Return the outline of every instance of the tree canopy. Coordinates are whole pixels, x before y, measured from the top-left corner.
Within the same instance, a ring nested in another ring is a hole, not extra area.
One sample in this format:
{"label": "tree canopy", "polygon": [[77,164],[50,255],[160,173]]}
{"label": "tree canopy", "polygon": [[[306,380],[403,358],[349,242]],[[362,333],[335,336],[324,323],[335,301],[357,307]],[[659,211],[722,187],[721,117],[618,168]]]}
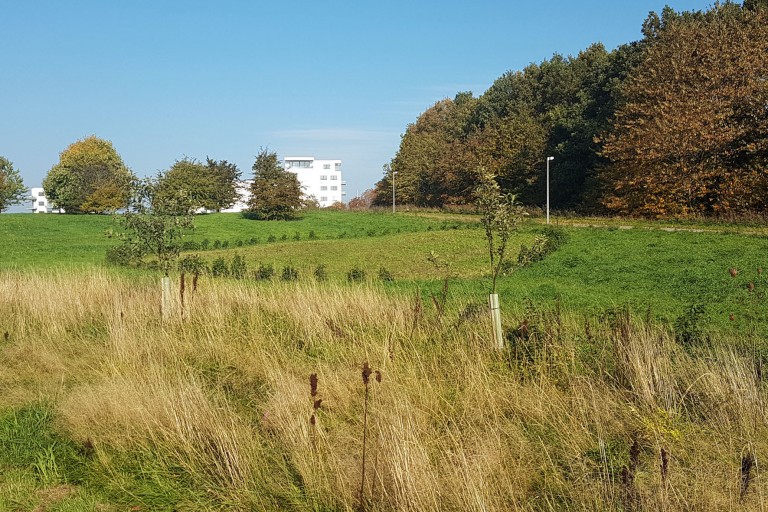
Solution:
{"label": "tree canopy", "polygon": [[225,160],[217,161],[207,158],[205,164],[192,159],[185,158],[176,162],[166,171],[160,175],[157,181],[154,197],[159,200],[167,198],[174,198],[178,200],[186,197],[186,202],[180,202],[179,206],[184,210],[194,211],[201,209],[218,211],[232,206],[238,200],[237,185],[240,179],[240,172],[235,164],[231,164]]}
{"label": "tree canopy", "polygon": [[554,209],[572,208],[587,212],[615,212],[634,215],[722,214],[766,210],[768,120],[768,0],[750,0],[741,5],[726,0],[703,11],[677,12],[668,6],[659,14],[651,12],[642,25],[643,38],[608,51],[598,42],[572,57],[555,54],[552,58],[500,76],[479,98],[465,92],[436,102],[406,128],[398,150],[376,187],[376,205],[391,204],[394,176],[398,202],[422,206],[470,203],[480,169],[495,176],[503,192],[516,194],[524,205],[540,205],[544,203],[546,158],[553,155],[556,163],[551,172],[551,202]]}
{"label": "tree canopy", "polygon": [[293,218],[302,205],[302,190],[296,174],[286,171],[281,165],[276,153],[263,148],[257,156],[252,168],[254,175],[250,188],[251,196],[248,202],[247,215],[253,218],[267,220],[285,220]]}
{"label": "tree canopy", "polygon": [[6,158],[0,155],[0,213],[8,209],[11,205],[20,204],[24,201],[28,189],[24,185],[20,174],[18,170],[14,169],[13,164]]}
{"label": "tree canopy", "polygon": [[126,206],[129,197],[131,184],[134,177],[110,142],[94,136],[89,136],[72,144],[60,153],[59,162],[51,168],[43,182],[43,187],[47,196],[58,208],[62,208],[68,213],[99,213],[112,212]]}
{"label": "tree canopy", "polygon": [[764,11],[747,11],[730,4],[724,4],[696,17],[668,16],[647,52],[643,62],[624,84],[623,93],[625,102],[616,112],[613,129],[606,137],[603,153],[611,162],[602,174],[607,186],[605,205],[618,212],[648,215],[687,215],[693,213],[724,213],[766,209],[768,138],[768,19]]}

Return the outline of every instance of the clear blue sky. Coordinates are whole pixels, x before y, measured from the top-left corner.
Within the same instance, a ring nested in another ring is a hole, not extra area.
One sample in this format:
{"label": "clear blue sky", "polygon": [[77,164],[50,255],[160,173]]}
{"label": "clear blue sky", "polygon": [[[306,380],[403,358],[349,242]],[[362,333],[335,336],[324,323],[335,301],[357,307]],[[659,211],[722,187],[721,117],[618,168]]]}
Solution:
{"label": "clear blue sky", "polygon": [[[639,39],[641,26],[649,11],[662,11],[665,0],[553,0],[546,2],[424,0],[342,1],[137,0],[125,1],[83,0],[0,0],[0,67],[0,154],[10,159],[21,172],[27,186],[38,186],[65,146],[91,134],[110,140],[129,167],[139,176],[151,175],[183,157],[225,159],[236,163],[247,178],[258,149],[267,147],[280,155],[341,159],[349,200],[379,180],[382,168],[394,155],[405,127],[434,102],[468,90],[479,96],[502,74],[551,57],[555,53],[574,55],[596,41],[610,48]],[[712,4],[702,0],[667,0],[675,10],[702,10]]]}

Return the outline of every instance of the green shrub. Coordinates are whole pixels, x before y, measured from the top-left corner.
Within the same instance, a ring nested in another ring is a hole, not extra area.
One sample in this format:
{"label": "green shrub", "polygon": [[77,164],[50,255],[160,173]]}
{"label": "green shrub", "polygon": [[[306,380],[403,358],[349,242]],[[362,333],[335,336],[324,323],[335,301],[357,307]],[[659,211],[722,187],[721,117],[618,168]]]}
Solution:
{"label": "green shrub", "polygon": [[189,255],[184,257],[179,260],[178,267],[180,272],[185,272],[193,274],[203,274],[207,272],[207,267],[204,261],[197,255]]}
{"label": "green shrub", "polygon": [[105,258],[107,263],[111,265],[122,266],[130,266],[136,263],[137,258],[132,247],[128,245],[123,244],[112,247],[107,250]]}
{"label": "green shrub", "polygon": [[226,240],[222,242],[221,247],[223,249],[227,249],[229,246],[229,242],[230,241]]}
{"label": "green shrub", "polygon": [[346,275],[348,282],[361,282],[365,281],[366,277],[366,272],[362,269],[356,266],[348,271]]}
{"label": "green shrub", "polygon": [[209,239],[207,238],[200,243],[201,250],[208,250],[210,246],[211,243]]}
{"label": "green shrub", "polygon": [[260,263],[258,268],[254,273],[254,278],[258,280],[271,280],[275,273],[274,268],[272,264],[266,264]]}
{"label": "green shrub", "polygon": [[290,265],[287,265],[283,267],[281,274],[281,281],[294,281],[298,280],[299,274],[297,269]]}
{"label": "green shrub", "polygon": [[379,271],[378,272],[378,278],[380,281],[387,282],[392,282],[394,281],[394,277],[391,272],[384,267],[380,267]]}
{"label": "green shrub", "polygon": [[213,249],[216,250],[221,248],[222,246],[222,245],[221,241],[217,239],[213,243]]}
{"label": "green shrub", "polygon": [[267,239],[268,244],[269,243],[273,243],[276,242],[277,239],[276,238],[274,235],[270,234]]}
{"label": "green shrub", "polygon": [[310,230],[308,236],[309,240],[313,240],[317,239],[317,238],[316,234],[314,230]]}
{"label": "green shrub", "polygon": [[229,275],[229,269],[226,262],[222,257],[217,257],[219,258],[215,259],[211,267],[211,274],[215,277],[225,277]]}
{"label": "green shrub", "polygon": [[315,267],[314,271],[314,275],[316,280],[319,281],[326,281],[328,278],[327,272],[325,264],[319,264]]}
{"label": "green shrub", "polygon": [[296,231],[293,237],[293,238],[295,241],[299,241],[301,240],[301,236],[300,232]]}
{"label": "green shrub", "polygon": [[237,279],[243,279],[247,274],[247,266],[245,261],[243,257],[239,255],[235,255],[230,264],[230,275]]}

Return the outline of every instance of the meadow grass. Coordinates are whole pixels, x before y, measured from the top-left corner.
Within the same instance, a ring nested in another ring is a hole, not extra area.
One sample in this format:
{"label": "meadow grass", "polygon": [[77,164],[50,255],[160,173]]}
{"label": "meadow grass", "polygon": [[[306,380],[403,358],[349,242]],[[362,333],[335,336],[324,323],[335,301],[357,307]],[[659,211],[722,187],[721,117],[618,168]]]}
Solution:
{"label": "meadow grass", "polygon": [[[158,309],[159,289],[156,281],[93,269],[89,271],[4,271],[0,276],[0,508],[12,510],[370,510],[762,510],[767,488],[758,463],[744,472],[744,460],[761,460],[768,449],[766,391],[758,358],[726,336],[701,345],[678,344],[666,325],[646,321],[624,310],[607,317],[544,304],[504,313],[509,347],[501,353],[492,349],[491,328],[486,310],[467,309],[457,296],[442,315],[429,301],[372,283],[357,285],[303,281],[265,286],[249,281],[205,279],[186,296],[184,314],[176,297],[172,319],[162,323]],[[381,373],[380,382],[370,379],[367,476],[360,494],[365,389],[360,375],[364,362]],[[316,396],[311,395],[310,375],[317,374]],[[48,293],[35,291],[42,280]]]}

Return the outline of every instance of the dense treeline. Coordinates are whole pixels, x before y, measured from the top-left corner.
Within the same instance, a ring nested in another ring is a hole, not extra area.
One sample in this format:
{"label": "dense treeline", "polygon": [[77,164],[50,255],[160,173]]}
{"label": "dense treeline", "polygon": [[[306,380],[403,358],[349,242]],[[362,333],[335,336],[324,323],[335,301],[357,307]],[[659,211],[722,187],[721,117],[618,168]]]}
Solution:
{"label": "dense treeline", "polygon": [[766,209],[768,145],[768,0],[748,0],[742,6],[728,1],[704,11],[678,13],[668,7],[659,15],[651,13],[643,25],[643,39],[609,51],[598,42],[573,57],[554,55],[551,59],[502,76],[479,98],[466,91],[434,104],[406,129],[398,151],[376,187],[376,204],[391,204],[394,172],[398,203],[435,206],[470,203],[480,169],[494,174],[504,190],[516,193],[525,204],[540,205],[545,201],[545,157],[555,157],[550,180],[552,207],[590,212],[603,211],[641,215],[678,215],[762,211]]}

